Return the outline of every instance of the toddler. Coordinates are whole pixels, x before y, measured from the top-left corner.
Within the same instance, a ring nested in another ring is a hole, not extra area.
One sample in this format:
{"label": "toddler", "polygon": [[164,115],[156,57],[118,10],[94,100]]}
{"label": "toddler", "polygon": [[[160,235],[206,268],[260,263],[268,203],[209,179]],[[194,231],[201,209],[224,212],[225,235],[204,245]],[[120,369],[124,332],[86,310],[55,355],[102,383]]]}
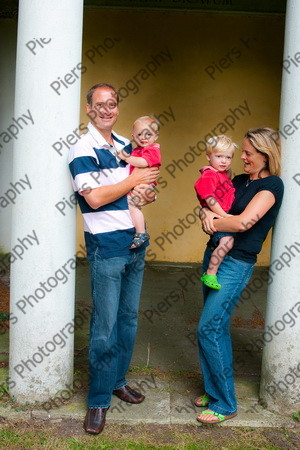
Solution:
{"label": "toddler", "polygon": [[[224,135],[212,137],[207,143],[206,157],[209,162],[210,166],[205,166],[200,169],[201,176],[194,185],[197,195],[202,207],[207,207],[217,214],[223,217],[228,216],[227,212],[229,211],[233,202],[235,189],[229,177],[231,174],[230,166],[234,151],[237,146],[230,138]],[[226,254],[232,249],[234,242],[234,233],[227,233],[215,232],[212,236],[212,241],[215,248],[211,256],[207,272],[203,273],[201,280],[205,285],[213,289],[219,290],[221,286],[218,282],[217,275],[218,269]]]}
{"label": "toddler", "polygon": [[[156,120],[150,116],[143,116],[134,121],[132,136],[137,146],[130,155],[123,151],[118,153],[119,158],[130,164],[130,173],[133,171],[134,167],[159,167],[161,164],[160,145],[155,143],[158,137],[159,124]],[[129,204],[129,209],[132,220],[136,230],[130,249],[133,249],[141,246],[145,241],[149,240],[150,237],[146,229],[144,217],[140,206]],[[157,183],[153,183],[154,186]]]}

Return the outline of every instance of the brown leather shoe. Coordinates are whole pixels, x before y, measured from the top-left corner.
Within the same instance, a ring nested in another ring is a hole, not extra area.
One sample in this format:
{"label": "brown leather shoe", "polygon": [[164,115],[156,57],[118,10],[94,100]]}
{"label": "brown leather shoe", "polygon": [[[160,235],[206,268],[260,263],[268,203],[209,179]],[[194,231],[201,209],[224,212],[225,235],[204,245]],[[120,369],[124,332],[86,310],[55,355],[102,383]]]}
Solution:
{"label": "brown leather shoe", "polygon": [[131,387],[127,385],[119,389],[113,390],[113,394],[117,396],[122,400],[129,403],[140,404],[145,398],[146,397],[139,392],[134,390],[135,389],[129,388]]}
{"label": "brown leather shoe", "polygon": [[84,424],[84,428],[87,433],[93,434],[97,434],[101,433],[104,427],[105,423],[105,421],[106,413],[109,408],[88,408],[85,418]]}

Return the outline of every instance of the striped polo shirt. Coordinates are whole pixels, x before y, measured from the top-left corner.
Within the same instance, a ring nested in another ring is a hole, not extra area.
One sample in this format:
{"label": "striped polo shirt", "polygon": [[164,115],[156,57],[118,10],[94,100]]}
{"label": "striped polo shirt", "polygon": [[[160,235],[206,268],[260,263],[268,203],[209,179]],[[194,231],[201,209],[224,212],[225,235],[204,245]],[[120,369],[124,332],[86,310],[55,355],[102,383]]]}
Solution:
{"label": "striped polo shirt", "polygon": [[114,147],[107,143],[103,137],[93,125],[89,122],[88,130],[69,151],[69,166],[72,177],[72,184],[83,216],[85,239],[88,257],[92,255],[97,247],[101,257],[107,258],[129,254],[129,248],[135,231],[128,208],[127,195],[96,209],[91,208],[80,193],[85,190],[97,188],[101,186],[116,184],[129,176],[129,165],[116,157],[115,150],[124,150],[130,154],[132,150],[131,141],[113,132]]}

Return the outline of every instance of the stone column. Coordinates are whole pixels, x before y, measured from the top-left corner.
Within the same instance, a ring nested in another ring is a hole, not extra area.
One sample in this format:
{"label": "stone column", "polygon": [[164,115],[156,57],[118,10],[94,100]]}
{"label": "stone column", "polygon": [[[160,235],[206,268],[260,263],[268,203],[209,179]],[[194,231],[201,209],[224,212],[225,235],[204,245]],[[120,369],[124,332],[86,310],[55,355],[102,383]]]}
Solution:
{"label": "stone column", "polygon": [[[2,44],[0,48],[0,59],[2,63],[0,74],[0,82],[2,93],[0,107],[0,188],[0,196],[3,198],[0,204],[0,249],[6,253],[10,251],[11,231],[11,215],[13,204],[13,197],[10,192],[12,167],[13,143],[14,139],[10,132],[10,128],[13,123],[14,109],[14,93],[15,87],[14,83],[15,77],[16,46],[17,36],[17,24],[16,19],[9,18],[1,19],[0,36],[0,40]],[[0,264],[0,272],[7,269],[9,264],[8,258],[3,258]]]}
{"label": "stone column", "polygon": [[83,0],[20,0],[19,7],[14,124],[18,139],[14,139],[14,153],[12,183],[16,195],[12,218],[11,288],[10,363],[9,385],[11,394],[21,403],[38,401],[44,402],[59,390],[70,390],[73,376],[73,362],[75,259],[75,211],[67,163],[68,146],[76,142],[78,134],[80,99]]}
{"label": "stone column", "polygon": [[265,345],[263,354],[261,388],[260,393],[261,399],[268,409],[281,412],[285,414],[299,411],[300,405],[300,300],[300,228],[299,224],[300,212],[300,168],[299,163],[300,141],[300,131],[289,125],[293,119],[300,116],[300,30],[299,26],[300,4],[299,0],[287,0],[283,71],[280,122],[282,149],[282,176],[285,186],[285,193],[283,203],[273,236],[272,252],[271,257],[273,275],[273,281],[269,287],[266,320],[266,328],[264,336]]}

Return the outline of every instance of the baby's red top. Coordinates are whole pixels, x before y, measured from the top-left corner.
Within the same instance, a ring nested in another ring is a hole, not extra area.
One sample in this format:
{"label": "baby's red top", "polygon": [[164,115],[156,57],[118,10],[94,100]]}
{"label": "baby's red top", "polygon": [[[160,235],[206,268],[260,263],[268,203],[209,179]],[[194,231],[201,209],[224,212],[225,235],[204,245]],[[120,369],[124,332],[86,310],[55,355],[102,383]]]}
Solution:
{"label": "baby's red top", "polygon": [[[131,156],[144,158],[147,162],[148,163],[148,167],[155,167],[153,166],[159,167],[161,166],[161,162],[160,145],[156,143],[153,144],[145,147],[137,147],[132,151]],[[135,166],[130,166],[130,174],[133,170]]]}
{"label": "baby's red top", "polygon": [[205,200],[209,197],[214,197],[226,213],[229,211],[233,202],[235,189],[233,186],[232,182],[225,171],[221,172],[217,170],[210,166],[204,166],[199,170],[202,174],[200,178],[196,182],[194,186],[199,201],[202,206],[210,207],[208,206]]}

